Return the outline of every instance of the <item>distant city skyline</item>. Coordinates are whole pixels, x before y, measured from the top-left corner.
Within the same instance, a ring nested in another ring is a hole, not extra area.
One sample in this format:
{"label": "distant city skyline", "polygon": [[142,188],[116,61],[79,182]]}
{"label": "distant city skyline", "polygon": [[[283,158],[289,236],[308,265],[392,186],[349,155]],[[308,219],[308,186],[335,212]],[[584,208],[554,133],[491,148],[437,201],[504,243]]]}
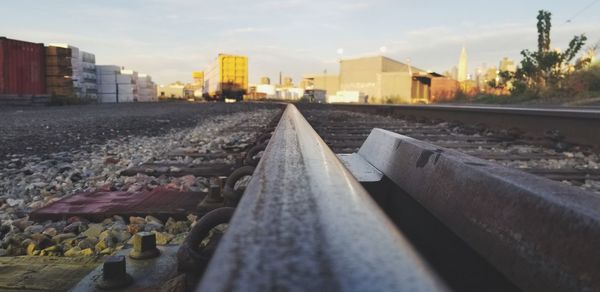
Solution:
{"label": "distant city skyline", "polygon": [[98,64],[124,66],[152,75],[157,82],[164,84],[176,81],[192,82],[192,71],[204,70],[219,53],[243,54],[249,57],[250,82],[258,83],[262,75],[278,81],[279,71],[285,76],[291,76],[296,84],[304,74],[328,72],[333,75],[338,71],[338,59],[382,54],[402,62],[410,59],[413,66],[441,73],[457,65],[463,44],[468,52],[469,74],[482,63],[496,66],[504,56],[519,63],[521,49],[535,49],[537,37],[535,28],[537,11],[543,9],[553,12],[552,29],[553,47],[565,48],[573,35],[584,33],[588,36],[588,45],[600,42],[600,3],[578,14],[590,1],[573,1],[556,3],[547,1],[505,1],[500,4],[478,1],[428,1],[420,6],[408,1],[379,0],[317,1],[285,0],[258,0],[252,2],[229,0],[199,2],[179,0],[91,1],[87,2],[60,0],[49,3],[30,0],[3,3],[3,16],[0,20],[0,36],[34,42],[55,43],[68,43],[95,54]]}

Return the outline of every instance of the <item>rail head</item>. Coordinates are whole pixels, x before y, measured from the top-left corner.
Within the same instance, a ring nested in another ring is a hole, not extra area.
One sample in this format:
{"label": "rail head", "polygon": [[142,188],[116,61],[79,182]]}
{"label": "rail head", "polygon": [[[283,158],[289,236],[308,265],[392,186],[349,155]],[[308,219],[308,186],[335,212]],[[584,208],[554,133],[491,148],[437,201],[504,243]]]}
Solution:
{"label": "rail head", "polygon": [[267,291],[271,290],[312,291],[446,291],[445,286],[381,211],[360,184],[343,165],[293,105],[288,105],[238,206],[229,228],[222,240],[199,286],[197,291]]}

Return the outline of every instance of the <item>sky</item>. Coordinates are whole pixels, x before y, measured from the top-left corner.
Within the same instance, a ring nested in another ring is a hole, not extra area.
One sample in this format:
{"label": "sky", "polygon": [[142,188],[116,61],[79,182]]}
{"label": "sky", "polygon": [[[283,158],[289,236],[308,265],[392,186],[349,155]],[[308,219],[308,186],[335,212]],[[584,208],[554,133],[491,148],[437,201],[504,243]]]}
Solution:
{"label": "sky", "polygon": [[600,1],[586,0],[483,1],[325,0],[196,0],[106,0],[70,1],[0,0],[0,36],[34,42],[53,43],[68,43],[96,55],[97,64],[114,64],[148,74],[161,85],[176,81],[191,82],[191,71],[203,70],[221,53],[246,55],[249,59],[250,83],[258,82],[261,76],[267,76],[276,82],[280,72],[297,82],[305,74],[333,74],[338,71],[340,59],[379,55],[384,55],[426,70],[444,72],[457,64],[461,48],[466,46],[470,73],[479,65],[497,66],[502,56],[520,61],[519,51],[526,48],[535,49],[537,40],[536,26],[538,9],[552,11],[552,46],[564,49],[574,35],[585,33],[588,37],[588,45],[600,43]]}

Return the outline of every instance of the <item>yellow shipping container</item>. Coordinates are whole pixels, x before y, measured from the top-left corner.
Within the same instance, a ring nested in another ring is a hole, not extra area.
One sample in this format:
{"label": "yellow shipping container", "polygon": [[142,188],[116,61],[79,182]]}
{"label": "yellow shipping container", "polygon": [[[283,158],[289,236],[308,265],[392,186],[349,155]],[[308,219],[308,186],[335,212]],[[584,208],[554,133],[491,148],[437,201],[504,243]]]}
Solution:
{"label": "yellow shipping container", "polygon": [[233,55],[220,54],[212,65],[208,69],[205,77],[204,92],[207,95],[211,98],[221,99],[228,98],[241,100],[243,96],[247,91],[248,87],[248,57]]}
{"label": "yellow shipping container", "polygon": [[193,73],[192,71],[192,76],[193,80],[203,80],[204,78],[204,71],[194,71]]}

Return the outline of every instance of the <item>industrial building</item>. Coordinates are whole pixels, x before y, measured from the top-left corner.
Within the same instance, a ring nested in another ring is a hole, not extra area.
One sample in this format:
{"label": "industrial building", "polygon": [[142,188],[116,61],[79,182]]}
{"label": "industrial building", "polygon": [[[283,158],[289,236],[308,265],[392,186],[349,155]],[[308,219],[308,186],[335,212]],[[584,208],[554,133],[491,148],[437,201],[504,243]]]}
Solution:
{"label": "industrial building", "polygon": [[185,85],[180,83],[172,83],[174,84],[164,85],[159,85],[157,89],[157,95],[159,99],[166,99],[170,98],[181,99],[185,98]]}
{"label": "industrial building", "polygon": [[311,75],[305,76],[303,82],[304,88],[312,90],[325,90],[328,102],[349,102],[382,104],[387,103],[429,103],[434,101],[447,99],[455,93],[458,87],[458,82],[436,73],[432,73],[383,56],[340,60],[340,66],[339,75]]}

